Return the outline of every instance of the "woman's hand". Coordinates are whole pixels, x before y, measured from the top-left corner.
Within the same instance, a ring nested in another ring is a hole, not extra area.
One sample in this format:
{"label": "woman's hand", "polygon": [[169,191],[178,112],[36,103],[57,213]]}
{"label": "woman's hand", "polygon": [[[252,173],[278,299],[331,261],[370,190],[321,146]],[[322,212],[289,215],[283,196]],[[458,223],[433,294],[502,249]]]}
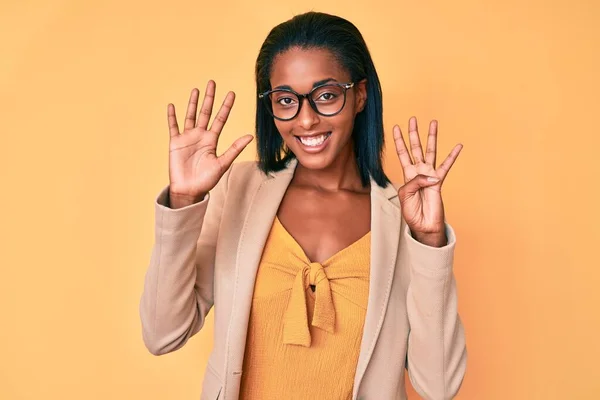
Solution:
{"label": "woman's hand", "polygon": [[173,103],[168,105],[168,121],[170,137],[169,146],[169,178],[170,182],[169,191],[171,206],[177,208],[200,201],[217,183],[243,149],[253,140],[252,135],[246,135],[236,140],[227,151],[220,156],[215,155],[219,136],[227,120],[236,95],[231,91],[226,95],[225,99],[209,129],[208,125],[212,112],[215,93],[215,82],[210,80],[207,85],[203,102],[199,114],[197,115],[199,92],[195,87],[191,93],[184,124],[184,131],[180,133]]}
{"label": "woman's hand", "polygon": [[394,138],[396,150],[402,166],[405,184],[398,191],[399,198],[403,217],[410,229],[413,237],[420,242],[430,246],[439,247],[446,245],[447,241],[444,224],[444,211],[441,193],[441,187],[451,167],[462,149],[462,144],[457,144],[436,170],[437,134],[437,121],[433,120],[430,124],[425,156],[423,152],[419,137],[416,118],[412,117],[409,121],[409,141],[411,150],[410,155],[407,149],[399,126],[394,126]]}

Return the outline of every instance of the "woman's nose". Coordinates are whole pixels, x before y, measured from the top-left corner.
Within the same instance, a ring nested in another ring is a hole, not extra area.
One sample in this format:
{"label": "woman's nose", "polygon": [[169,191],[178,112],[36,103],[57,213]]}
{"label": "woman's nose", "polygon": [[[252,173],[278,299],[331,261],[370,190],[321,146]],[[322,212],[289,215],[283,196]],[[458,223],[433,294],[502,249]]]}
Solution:
{"label": "woman's nose", "polygon": [[299,125],[305,130],[309,130],[315,125],[319,122],[319,116],[311,106],[310,102],[307,98],[303,98],[301,101],[300,109],[299,113],[297,117]]}

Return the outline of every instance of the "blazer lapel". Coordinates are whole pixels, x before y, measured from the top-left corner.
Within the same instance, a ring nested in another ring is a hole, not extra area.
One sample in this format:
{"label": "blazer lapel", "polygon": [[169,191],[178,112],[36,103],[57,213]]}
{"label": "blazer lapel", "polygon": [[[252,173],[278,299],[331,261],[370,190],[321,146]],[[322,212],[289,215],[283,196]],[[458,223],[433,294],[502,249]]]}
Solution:
{"label": "blazer lapel", "polygon": [[397,197],[397,190],[389,183],[384,189],[371,179],[371,235],[370,278],[368,302],[359,357],[354,381],[353,398],[356,398],[360,383],[364,375],[374,350],[387,308],[397,259],[397,254],[400,236],[401,214],[399,205],[395,204],[391,200]]}
{"label": "blazer lapel", "polygon": [[239,379],[229,380],[234,376],[238,377],[242,371],[248,324],[251,307],[256,276],[265,243],[280,204],[293,176],[297,161],[293,158],[285,169],[266,176],[254,193],[243,224],[237,251],[231,318],[227,335],[227,341],[224,391],[223,395],[224,399],[237,398],[239,390]]}

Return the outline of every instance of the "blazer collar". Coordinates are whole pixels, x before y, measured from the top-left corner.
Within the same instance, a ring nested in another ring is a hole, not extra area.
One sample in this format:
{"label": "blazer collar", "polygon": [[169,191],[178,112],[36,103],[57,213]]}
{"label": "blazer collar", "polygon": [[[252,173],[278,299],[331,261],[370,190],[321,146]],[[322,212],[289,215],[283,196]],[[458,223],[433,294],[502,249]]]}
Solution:
{"label": "blazer collar", "polygon": [[401,219],[400,205],[397,199],[397,191],[392,184],[388,183],[385,188],[380,187],[371,177],[371,243],[370,266],[370,277],[368,303],[360,349],[353,387],[353,399],[356,399],[359,387],[375,348],[387,309],[397,260],[398,248],[400,239]]}
{"label": "blazer collar", "polygon": [[[256,275],[264,246],[280,204],[293,177],[298,161],[292,158],[285,169],[265,175],[264,179],[252,195],[252,200],[243,225],[236,256],[236,277],[234,282],[233,303],[227,339],[224,394],[224,399],[237,398],[239,388],[228,387],[227,382],[231,377],[240,374],[242,370],[249,318]],[[371,241],[369,297],[354,385],[354,398],[375,347],[387,308],[396,261],[400,232],[401,217],[396,189],[389,183],[384,189],[371,179]]]}
{"label": "blazer collar", "polygon": [[296,162],[290,162],[286,168],[277,172],[267,174],[263,174],[263,179],[253,192],[248,193],[252,198],[242,226],[237,250],[231,315],[226,339],[225,362],[225,373],[223,389],[223,400],[231,400],[238,399],[239,394],[240,376],[242,371],[249,319],[256,276],[265,243],[273,223],[280,204],[294,173]]}

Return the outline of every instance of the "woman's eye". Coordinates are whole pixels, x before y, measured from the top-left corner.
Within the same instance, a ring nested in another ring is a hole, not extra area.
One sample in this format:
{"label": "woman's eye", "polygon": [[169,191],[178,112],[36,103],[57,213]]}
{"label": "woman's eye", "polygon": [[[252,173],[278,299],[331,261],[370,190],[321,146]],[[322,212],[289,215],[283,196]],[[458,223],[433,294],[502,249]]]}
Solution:
{"label": "woman's eye", "polygon": [[334,93],[326,92],[319,95],[318,100],[322,100],[327,101],[334,99],[336,96]]}
{"label": "woman's eye", "polygon": [[283,106],[288,106],[294,104],[294,100],[292,98],[288,97],[284,97],[279,99],[276,102]]}

